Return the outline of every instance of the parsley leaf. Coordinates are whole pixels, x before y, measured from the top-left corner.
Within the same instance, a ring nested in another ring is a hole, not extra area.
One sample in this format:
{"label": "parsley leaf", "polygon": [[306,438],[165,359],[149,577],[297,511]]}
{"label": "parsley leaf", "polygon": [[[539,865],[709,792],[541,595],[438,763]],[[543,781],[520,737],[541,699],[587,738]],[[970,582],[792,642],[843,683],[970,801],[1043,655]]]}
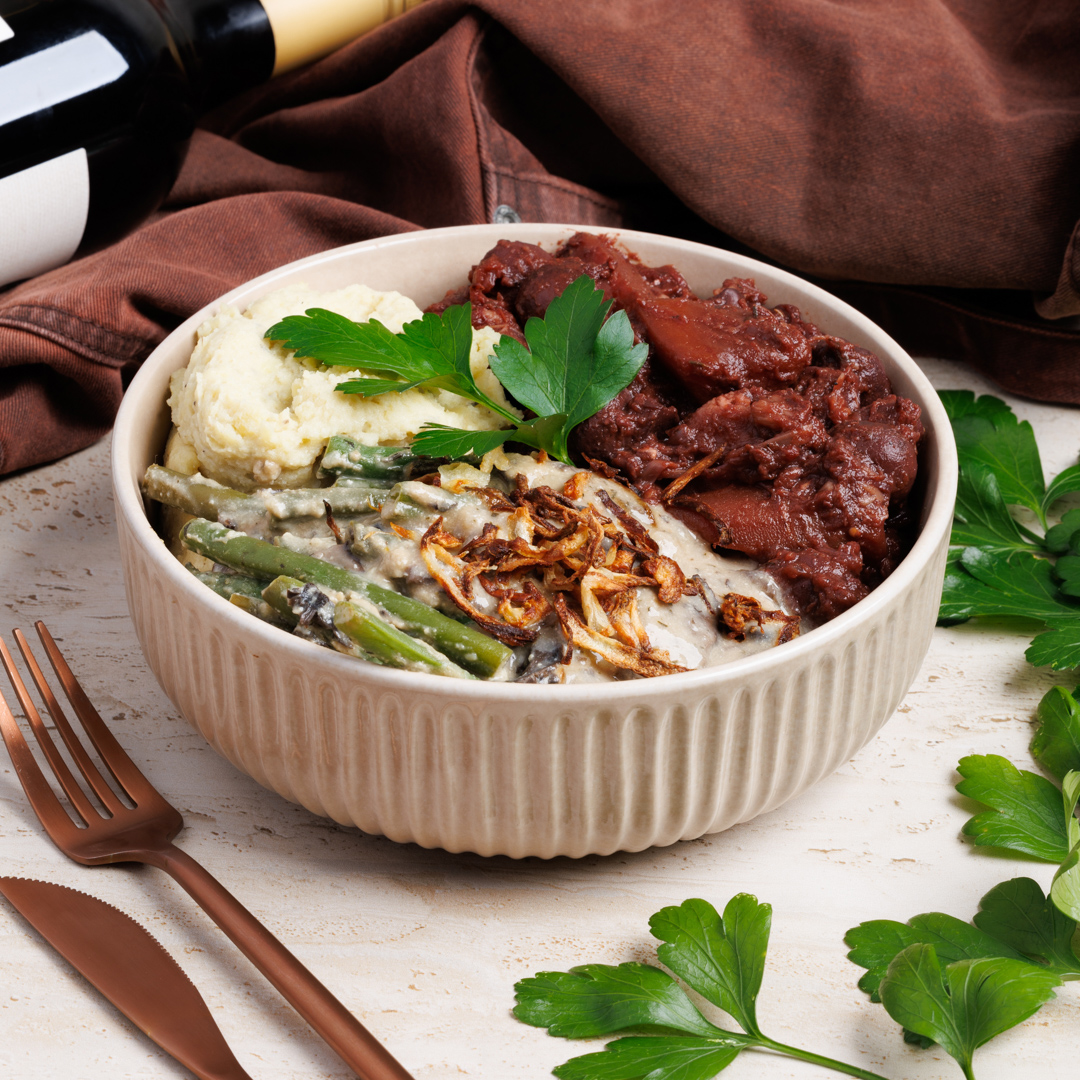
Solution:
{"label": "parsley leaf", "polygon": [[[1068,552],[1075,554],[1080,553],[1080,509],[1073,509],[1065,513],[1059,523],[1047,530],[1044,540],[1047,550],[1055,554],[1064,554]],[[1079,471],[1080,467],[1073,467]]]}
{"label": "parsley leaf", "polygon": [[1004,401],[991,395],[984,395],[977,398],[973,392],[968,390],[942,390],[937,393],[950,419],[954,421],[970,416],[985,418],[994,426],[1017,422],[1011,409]]}
{"label": "parsley leaf", "polygon": [[762,978],[771,922],[771,908],[747,894],[738,894],[727,905],[722,916],[707,902],[696,898],[658,912],[649,920],[652,931],[663,942],[658,949],[659,958],[707,1000],[730,1014],[746,1030],[746,1035],[719,1029],[704,1018],[675,979],[658,968],[639,963],[579,966],[568,972],[545,972],[515,985],[518,1003],[513,1014],[523,1022],[547,1028],[550,1035],[577,1038],[635,1029],[660,1033],[650,1038],[624,1038],[611,1043],[602,1052],[575,1058],[553,1071],[562,1080],[708,1080],[727,1066],[743,1048],[759,1048],[822,1065],[864,1080],[884,1080],[878,1074],[771,1040],[760,1031],[756,1018],[756,1001]]}
{"label": "parsley leaf", "polygon": [[730,1035],[706,1021],[675,980],[659,968],[636,962],[629,962],[617,966],[597,964],[575,967],[569,972],[543,972],[519,982],[515,988],[518,1003],[513,1011],[516,1018],[533,1026],[547,1027],[550,1035],[568,1038],[583,1038],[630,1029],[648,1029],[713,1037]]}
{"label": "parsley leaf", "polygon": [[1080,771],[1069,771],[1063,779],[1061,792],[1070,848],[1056,874],[1049,894],[1055,906],[1069,918],[1080,919],[1080,824],[1075,815],[1077,803],[1080,798]]}
{"label": "parsley leaf", "polygon": [[1058,869],[1051,887],[1050,895],[1054,905],[1069,917],[1075,919],[1080,918],[1080,847],[1074,847],[1067,858]]}
{"label": "parsley leaf", "polygon": [[471,456],[480,457],[505,443],[514,433],[513,429],[505,429],[485,431],[471,431],[434,424],[426,424],[414,437],[411,444],[411,451],[422,457],[447,458],[454,460]]}
{"label": "parsley leaf", "polygon": [[[504,441],[522,442],[569,464],[568,436],[575,426],[592,416],[633,380],[648,354],[647,344],[633,345],[633,331],[624,310],[607,317],[612,305],[587,274],[580,276],[549,304],[543,319],[529,318],[524,331],[529,348],[504,335],[496,346],[490,366],[508,392],[538,418],[520,423],[505,434]],[[441,434],[424,438],[425,452],[448,456],[441,439],[450,439]]]}
{"label": "parsley leaf", "polygon": [[864,922],[848,931],[844,939],[851,949],[847,956],[852,962],[867,969],[857,985],[875,1001],[880,1001],[879,987],[891,963],[900,952],[914,944],[932,945],[938,957],[947,964],[967,959],[1002,957],[1018,960],[1025,959],[1020,952],[991,933],[949,915],[935,912],[916,916],[903,923],[890,920],[875,920]]}
{"label": "parsley leaf", "polygon": [[1045,896],[1037,883],[1030,878],[1020,877],[998,884],[981,899],[979,910],[973,920],[977,927],[996,940],[1042,965],[1064,979],[1080,979],[1080,960],[1072,945],[1078,922],[1063,913]]}
{"label": "parsley leaf", "polygon": [[708,1080],[717,1075],[736,1058],[743,1044],[728,1046],[713,1040],[678,1037],[638,1038],[630,1037],[613,1041],[601,1052],[573,1058],[552,1071],[559,1080],[639,1080],[646,1077],[650,1080]]}
{"label": "parsley leaf", "polygon": [[703,900],[691,899],[676,907],[668,907],[653,915],[649,924],[654,936],[665,942],[656,950],[660,960],[705,998],[731,1015],[744,1030],[753,1034],[760,1034],[756,1018],[756,1000],[761,984],[771,925],[771,907],[746,894],[738,894],[726,905],[722,919],[714,907]]}
{"label": "parsley leaf", "polygon": [[450,307],[440,316],[429,312],[408,324],[396,335],[376,319],[357,323],[335,312],[319,308],[308,309],[305,315],[288,316],[267,330],[266,339],[280,342],[299,356],[312,358],[326,365],[355,368],[370,372],[377,377],[348,380],[338,385],[338,391],[371,396],[404,391],[417,387],[446,390],[478,403],[514,423],[517,418],[485,395],[478,387],[471,372],[472,329],[470,304]]}
{"label": "parsley leaf", "polygon": [[964,960],[999,958],[1027,962],[1064,980],[1080,979],[1080,960],[1071,946],[1078,923],[1058,910],[1033,879],[1023,877],[1000,883],[983,896],[973,925],[941,913],[926,913],[901,923],[890,920],[870,920],[848,931],[844,940],[851,948],[847,958],[867,970],[857,984],[874,1001],[880,1001],[879,986],[895,956],[913,944],[932,945],[940,962],[947,965]]}
{"label": "parsley leaf", "polygon": [[1052,687],[1040,701],[1037,711],[1038,728],[1031,742],[1031,751],[1036,760],[1049,772],[1060,780],[1070,771],[1080,770],[1080,706],[1075,697],[1062,687]]}
{"label": "parsley leaf", "polygon": [[971,465],[964,469],[959,478],[954,523],[949,545],[954,548],[978,547],[983,550],[1008,553],[1017,550],[1033,550],[1032,541],[1023,534],[1019,525],[1009,512],[994,473],[985,467]]}
{"label": "parsley leaf", "polygon": [[963,827],[963,833],[972,838],[977,846],[993,846],[1027,854],[1048,862],[1061,863],[1068,855],[1070,846],[1061,793],[1049,780],[1030,772],[1019,770],[1006,759],[995,754],[963,757],[957,767],[964,780],[956,786],[957,791],[991,808],[974,816]]}
{"label": "parsley leaf", "polygon": [[1048,486],[1043,501],[1044,510],[1048,510],[1056,501],[1065,495],[1080,491],[1080,465],[1073,465],[1059,473]]}
{"label": "parsley leaf", "polygon": [[519,423],[514,428],[477,432],[428,423],[412,439],[412,450],[421,456],[450,458],[454,459],[471,456],[481,457],[489,451],[510,441],[519,442],[538,449],[543,449],[555,456],[553,448],[555,435],[564,428],[566,417],[561,415],[543,416]]}
{"label": "parsley leaf", "polygon": [[470,431],[427,423],[413,441],[413,449],[423,456],[457,458],[482,455],[508,441],[521,442],[570,464],[568,437],[573,428],[596,413],[632,381],[648,354],[647,344],[634,345],[632,327],[624,310],[609,315],[612,305],[588,275],[582,275],[551,301],[543,319],[529,318],[524,331],[529,348],[503,335],[490,362],[492,370],[512,396],[537,416],[524,422],[481,392],[471,371],[472,328],[470,304],[448,307],[441,316],[428,312],[395,335],[377,320],[359,323],[325,309],[311,308],[303,316],[288,316],[267,331],[265,337],[324,364],[358,368],[370,374],[341,382],[335,389],[368,397],[419,388],[448,390],[488,408],[515,426],[498,431]]}
{"label": "parsley leaf", "polygon": [[[1058,524],[1048,528],[1047,511],[1061,496],[1080,489],[1080,466],[1072,466],[1046,487],[1034,434],[1029,423],[1020,423],[1006,403],[988,394],[978,398],[969,391],[943,391],[940,395],[951,420],[957,443],[960,467],[957,501],[939,620],[946,623],[982,616],[1019,617],[1041,621],[1049,630],[1035,638],[1025,655],[1032,664],[1059,669],[1080,666],[1080,606],[1070,598],[1080,596],[1080,511],[1069,510]],[[1027,507],[1036,514],[1046,534],[1042,537],[1016,520],[1009,510],[1009,504]]]}
{"label": "parsley leaf", "polygon": [[1061,980],[1053,973],[1036,968],[1025,962],[1000,957],[957,961],[942,969],[933,945],[918,943],[906,947],[894,958],[879,986],[881,1001],[891,1017],[908,1030],[940,1044],[959,1063],[966,1077],[973,1078],[972,1059],[975,1050],[993,1037],[1028,1018],[1052,997]]}
{"label": "parsley leaf", "polygon": [[1061,625],[1049,632],[1038,635],[1025,652],[1025,657],[1033,666],[1049,666],[1057,670],[1080,666],[1080,621],[1060,619]]}
{"label": "parsley leaf", "polygon": [[1066,555],[1059,558],[1055,566],[1055,572],[1060,582],[1059,587],[1061,592],[1067,596],[1074,597],[1080,596],[1080,557],[1073,555]]}
{"label": "parsley leaf", "polygon": [[1006,503],[1026,506],[1038,515],[1045,529],[1045,516],[1042,507],[1046,489],[1042,465],[1033,430],[1029,422],[1019,422],[1011,410],[1003,412],[996,409],[992,418],[985,415],[966,415],[954,419],[952,424],[958,452],[967,465],[981,465],[992,472],[998,481],[1002,496]]}
{"label": "parsley leaf", "polygon": [[491,369],[514,398],[539,416],[563,415],[566,419],[547,450],[562,461],[569,461],[567,438],[572,428],[593,415],[632,381],[645,359],[649,347],[643,343],[635,347],[628,317],[622,310],[605,319],[612,306],[588,275],[582,274],[548,305],[544,318],[529,318],[524,329],[528,350],[513,338],[504,336],[496,347]]}
{"label": "parsley leaf", "polygon": [[1024,655],[1036,666],[1048,665],[1058,669],[1080,665],[1080,606],[1061,596],[1056,587],[1051,563],[1032,552],[1015,551],[1007,555],[978,547],[967,547],[947,564],[939,620],[947,623],[977,616],[1004,616],[1039,620],[1052,630],[1037,636]]}

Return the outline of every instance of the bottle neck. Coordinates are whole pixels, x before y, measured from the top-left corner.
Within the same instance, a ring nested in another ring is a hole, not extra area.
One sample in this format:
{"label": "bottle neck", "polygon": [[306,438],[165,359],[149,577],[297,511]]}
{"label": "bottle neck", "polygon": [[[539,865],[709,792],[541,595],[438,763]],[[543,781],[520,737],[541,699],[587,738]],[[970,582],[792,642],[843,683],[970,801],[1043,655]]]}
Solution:
{"label": "bottle neck", "polygon": [[150,0],[167,26],[177,48],[178,56],[190,79],[197,111],[203,112],[270,78],[275,67],[275,38],[266,12],[260,0]]}
{"label": "bottle neck", "polygon": [[204,111],[253,86],[327,54],[418,4],[423,0],[150,0],[174,37],[180,59],[192,80],[199,110]]}
{"label": "bottle neck", "polygon": [[261,0],[271,27],[275,43],[275,59],[273,74],[278,75],[325,55],[409,9],[418,6],[423,0]]}

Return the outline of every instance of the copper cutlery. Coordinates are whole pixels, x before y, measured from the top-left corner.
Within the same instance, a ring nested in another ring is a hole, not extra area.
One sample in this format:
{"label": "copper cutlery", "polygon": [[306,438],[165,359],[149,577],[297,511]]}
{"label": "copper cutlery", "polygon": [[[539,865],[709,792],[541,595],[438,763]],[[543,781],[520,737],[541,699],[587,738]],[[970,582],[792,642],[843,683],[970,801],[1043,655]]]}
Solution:
{"label": "copper cutlery", "polygon": [[202,1080],[251,1080],[227,1045],[202,996],[173,958],[142,926],[110,904],[82,892],[57,884],[22,878],[0,877],[0,892],[59,953],[152,1040]]}
{"label": "copper cutlery", "polygon": [[104,815],[92,804],[57,748],[33,702],[5,643],[0,639],[0,657],[23,712],[56,779],[82,823],[78,825],[58,799],[34,757],[10,709],[0,696],[0,731],[28,799],[50,838],[63,853],[86,866],[133,861],[159,867],[175,879],[311,1026],[363,1080],[410,1080],[414,1078],[291,952],[198,863],[171,842],[184,825],[181,814],[162,797],[128,757],[86,696],[43,623],[34,624],[50,663],[73,710],[111,778],[133,806],[128,806],[94,763],[57,701],[24,636],[18,629],[13,634],[31,676],[73,761],[104,809]]}

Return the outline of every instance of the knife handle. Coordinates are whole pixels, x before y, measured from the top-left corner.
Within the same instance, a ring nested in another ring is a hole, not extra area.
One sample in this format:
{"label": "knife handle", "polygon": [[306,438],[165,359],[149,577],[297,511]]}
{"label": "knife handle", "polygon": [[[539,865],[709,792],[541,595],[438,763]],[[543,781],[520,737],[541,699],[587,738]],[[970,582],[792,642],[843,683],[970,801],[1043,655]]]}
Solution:
{"label": "knife handle", "polygon": [[416,1080],[288,949],[203,867],[179,848],[167,843],[160,848],[140,852],[140,860],[164,870],[182,887],[310,1025],[363,1080]]}

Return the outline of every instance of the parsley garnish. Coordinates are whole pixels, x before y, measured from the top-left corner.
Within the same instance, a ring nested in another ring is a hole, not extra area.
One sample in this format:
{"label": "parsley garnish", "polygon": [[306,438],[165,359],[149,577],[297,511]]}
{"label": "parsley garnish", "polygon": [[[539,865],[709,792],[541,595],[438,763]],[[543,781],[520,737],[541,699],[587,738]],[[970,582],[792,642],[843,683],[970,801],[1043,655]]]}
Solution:
{"label": "parsley garnish", "polygon": [[[937,1043],[955,1059],[967,1080],[974,1080],[973,1055],[982,1044],[1033,1015],[1064,981],[1080,980],[1080,823],[1074,813],[1080,793],[1080,702],[1065,690],[1054,687],[1041,702],[1032,750],[1039,764],[1061,782],[1061,789],[1044,777],[1021,771],[1000,757],[968,757],[959,764],[964,779],[957,790],[990,808],[971,819],[963,831],[979,845],[992,845],[1060,864],[1048,895],[1031,877],[1004,881],[985,894],[971,923],[936,911],[906,921],[870,920],[846,932],[850,960],[866,970],[857,984],[903,1028],[905,1041],[928,1047]],[[638,962],[584,965],[565,972],[543,972],[517,983],[515,1017],[563,1038],[586,1038],[621,1032],[637,1033],[609,1043],[603,1051],[574,1058],[553,1071],[560,1080],[708,1080],[721,1072],[744,1050],[765,1049],[867,1080],[882,1080],[877,1074],[772,1040],[762,1032],[756,1013],[771,926],[771,907],[740,893],[720,913],[704,900],[694,899],[656,913],[648,925],[658,940],[657,957],[673,975],[659,967]],[[732,1018],[742,1031],[719,1028],[693,1003],[682,983]]]}
{"label": "parsley garnish", "polygon": [[892,1018],[918,1037],[941,1045],[960,1065],[965,1077],[974,1078],[972,1063],[973,1052],[987,1041],[1031,1016],[1047,1001],[1053,998],[1060,980],[1056,975],[1021,961],[999,958],[964,960],[941,966],[933,945],[915,944],[903,950],[890,964],[879,990],[882,1003]]}
{"label": "parsley garnish", "polygon": [[324,309],[310,308],[304,316],[289,316],[267,331],[265,337],[320,363],[363,369],[372,375],[339,383],[337,390],[371,396],[417,388],[445,389],[483,405],[511,423],[511,427],[497,431],[469,431],[429,423],[412,439],[414,452],[432,458],[480,456],[508,441],[524,443],[569,464],[568,437],[573,428],[596,413],[632,381],[647,356],[647,344],[634,345],[632,328],[624,310],[608,316],[612,306],[588,275],[582,275],[551,302],[543,319],[529,318],[524,330],[529,349],[512,338],[502,335],[491,361],[492,370],[508,392],[536,417],[522,421],[486,396],[475,383],[470,366],[472,340],[470,304],[447,308],[441,316],[428,313],[395,335],[375,319],[360,324]]}
{"label": "parsley garnish", "polygon": [[774,1041],[761,1032],[756,1016],[756,1002],[762,980],[771,924],[771,907],[744,893],[729,901],[722,915],[708,902],[696,898],[654,914],[649,927],[662,942],[657,951],[659,960],[706,1000],[726,1012],[743,1028],[743,1033],[722,1029],[705,1018],[676,979],[656,966],[634,962],[616,966],[595,964],[577,967],[568,972],[545,972],[517,982],[515,1016],[527,1024],[547,1028],[548,1034],[568,1038],[582,1038],[624,1031],[653,1034],[616,1040],[600,1052],[574,1058],[553,1071],[562,1080],[707,1080],[725,1069],[745,1048],[761,1048],[824,1066],[864,1080],[884,1080],[879,1074]]}
{"label": "parsley garnish", "polygon": [[966,822],[963,832],[978,845],[1018,852],[1059,866],[1049,893],[1054,905],[1067,917],[1080,922],[1080,823],[1075,814],[1080,795],[1080,702],[1062,687],[1054,687],[1043,697],[1038,710],[1038,728],[1030,746],[1036,761],[1060,783],[1060,788],[1045,777],[1018,769],[1005,759],[995,755],[965,757],[957,767],[964,778],[956,790],[989,808]]}
{"label": "parsley garnish", "polygon": [[320,308],[308,309],[304,316],[288,316],[267,330],[266,339],[280,342],[299,356],[312,358],[326,365],[362,369],[376,376],[344,381],[335,388],[341,392],[372,396],[418,388],[447,390],[478,403],[515,423],[516,417],[486,396],[475,383],[470,364],[472,343],[471,304],[449,308],[440,316],[430,313],[405,325],[400,334],[393,333],[376,319],[357,323],[339,314]]}
{"label": "parsley garnish", "polygon": [[[958,622],[982,615],[1035,620],[1049,630],[1036,636],[1025,654],[1031,663],[1060,669],[1080,666],[1080,605],[1071,598],[1080,596],[1080,511],[1070,509],[1055,526],[1049,526],[1048,513],[1062,496],[1080,490],[1080,465],[1067,468],[1047,486],[1032,426],[1019,420],[1002,400],[988,395],[977,398],[971,391],[943,391],[940,395],[951,420],[959,454],[960,473],[954,522],[940,614],[942,622]],[[1042,534],[1016,520],[1009,506],[1025,507],[1034,515]]]}

